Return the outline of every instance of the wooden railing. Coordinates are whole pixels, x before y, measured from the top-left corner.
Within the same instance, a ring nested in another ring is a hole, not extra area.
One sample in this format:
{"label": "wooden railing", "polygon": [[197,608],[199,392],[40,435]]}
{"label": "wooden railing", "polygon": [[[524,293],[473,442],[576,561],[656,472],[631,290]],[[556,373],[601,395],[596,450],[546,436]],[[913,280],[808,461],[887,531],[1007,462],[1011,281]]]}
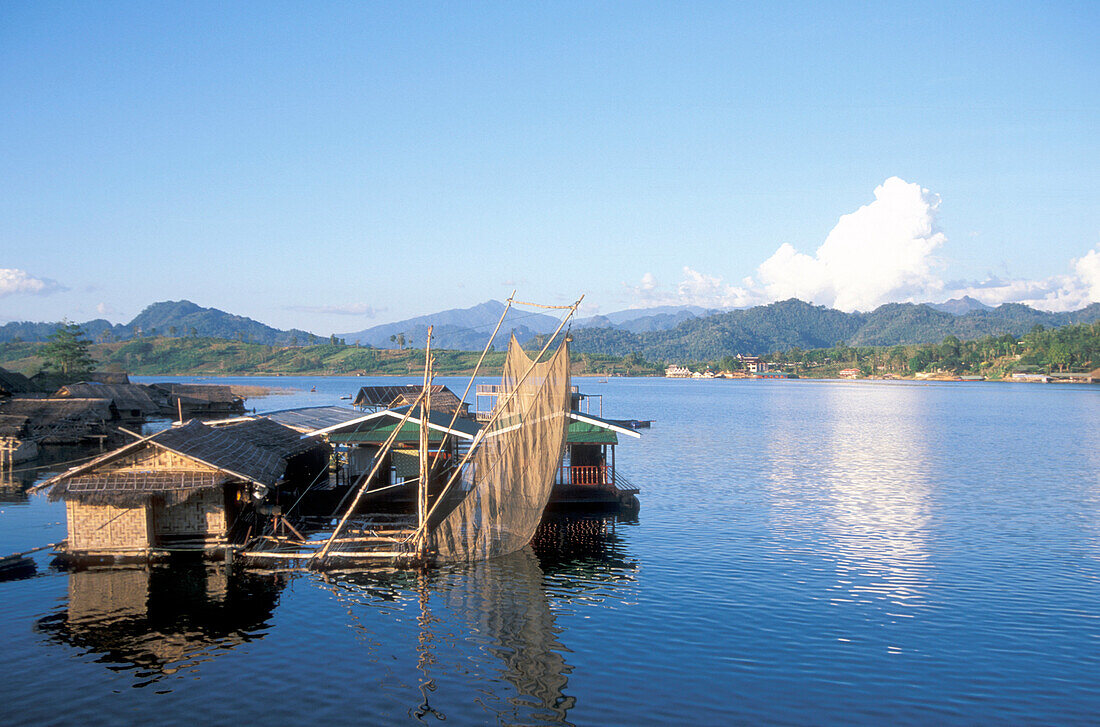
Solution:
{"label": "wooden railing", "polygon": [[605,465],[599,466],[572,466],[563,468],[562,479],[564,484],[599,486],[608,486],[613,484],[611,470]]}

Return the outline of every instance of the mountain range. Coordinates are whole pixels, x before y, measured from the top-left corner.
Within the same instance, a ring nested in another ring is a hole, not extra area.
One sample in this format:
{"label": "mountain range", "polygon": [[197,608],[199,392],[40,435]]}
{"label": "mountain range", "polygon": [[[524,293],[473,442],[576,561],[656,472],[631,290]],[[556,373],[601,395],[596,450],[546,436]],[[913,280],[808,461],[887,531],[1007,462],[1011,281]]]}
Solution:
{"label": "mountain range", "polygon": [[[113,324],[103,319],[97,319],[80,324],[87,338],[93,341],[126,340],[144,335],[177,336],[193,336],[241,340],[270,345],[293,345],[310,343],[312,334],[299,329],[279,330],[246,317],[230,314],[214,308],[204,308],[186,300],[161,302],[150,305],[127,324]],[[59,323],[12,322],[0,327],[0,342],[16,340],[31,341],[45,341]]]}
{"label": "mountain range", "polygon": [[[968,297],[937,304],[887,304],[867,313],[847,313],[794,299],[741,310],[718,311],[692,306],[670,306],[622,311],[577,320],[571,325],[575,352],[620,355],[634,353],[655,361],[703,361],[739,353],[761,354],[779,350],[831,347],[840,341],[853,346],[912,344],[941,341],[950,334],[964,340],[1003,334],[1021,335],[1037,324],[1049,328],[1100,320],[1100,304],[1094,303],[1078,311],[1059,313],[1040,311],[1021,304],[1006,304],[993,308]],[[81,324],[89,340],[124,340],[145,335],[211,337],[282,346],[306,345],[328,339],[299,329],[279,330],[250,319],[183,300],[151,304],[128,324],[113,324],[101,318]],[[455,350],[480,350],[502,314],[505,305],[493,300],[469,308],[449,310],[336,336],[347,343],[383,348],[397,348],[402,338],[406,346],[423,346],[428,326],[434,324],[433,347]],[[514,333],[522,344],[555,331],[559,320],[554,316],[512,308],[505,319],[501,334]],[[12,322],[0,327],[0,341],[44,341],[56,329],[57,323]]]}
{"label": "mountain range", "polygon": [[1094,303],[1078,311],[1062,313],[1040,311],[1021,304],[1004,304],[996,308],[972,307],[966,313],[959,315],[924,304],[886,304],[868,313],[847,313],[791,299],[762,306],[720,313],[684,321],[670,329],[640,333],[608,328],[573,329],[574,351],[618,355],[637,353],[650,360],[671,362],[712,360],[737,353],[761,354],[798,348],[829,348],[840,342],[853,346],[889,346],[943,341],[950,334],[964,340],[1003,334],[1021,335],[1036,325],[1051,328],[1100,320],[1100,303]]}

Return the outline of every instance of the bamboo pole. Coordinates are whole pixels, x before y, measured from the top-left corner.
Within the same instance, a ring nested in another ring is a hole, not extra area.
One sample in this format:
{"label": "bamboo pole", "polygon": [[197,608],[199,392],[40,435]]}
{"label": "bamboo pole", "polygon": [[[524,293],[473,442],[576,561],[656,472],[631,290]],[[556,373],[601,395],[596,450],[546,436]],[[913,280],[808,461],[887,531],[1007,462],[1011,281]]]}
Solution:
{"label": "bamboo pole", "polygon": [[[516,290],[513,290],[506,302],[505,308],[482,352],[472,374],[460,399],[460,406],[456,407],[447,429],[452,429],[458,417],[461,407],[461,403],[465,401],[473,385],[482,364],[513,303]],[[433,459],[432,466],[434,468],[442,452],[442,446]],[[444,444],[448,435],[444,433]]]}
{"label": "bamboo pole", "polygon": [[384,456],[392,446],[402,428],[423,396],[422,392],[409,408],[404,416],[379,450],[374,466],[363,482],[356,496],[322,550],[314,557],[323,558],[355,509],[366,489],[384,460]]}
{"label": "bamboo pole", "polygon": [[[520,387],[526,380],[554,340],[577,310],[584,297],[583,294],[570,308],[570,313],[565,316],[555,331],[547,340],[545,345],[532,362],[523,376],[514,386],[503,403],[498,402],[498,406],[488,422],[480,431],[485,432],[495,423],[504,409],[504,405],[511,401]],[[475,451],[481,438],[479,433],[479,437],[475,441],[449,479],[444,488],[427,514],[425,521],[410,538],[424,538],[425,524],[441,503]]]}
{"label": "bamboo pole", "polygon": [[420,408],[421,414],[419,433],[419,470],[420,474],[417,491],[417,504],[418,526],[422,527],[426,516],[429,473],[428,453],[429,439],[429,425],[432,377],[431,340],[434,326],[429,326],[426,340],[424,378]]}

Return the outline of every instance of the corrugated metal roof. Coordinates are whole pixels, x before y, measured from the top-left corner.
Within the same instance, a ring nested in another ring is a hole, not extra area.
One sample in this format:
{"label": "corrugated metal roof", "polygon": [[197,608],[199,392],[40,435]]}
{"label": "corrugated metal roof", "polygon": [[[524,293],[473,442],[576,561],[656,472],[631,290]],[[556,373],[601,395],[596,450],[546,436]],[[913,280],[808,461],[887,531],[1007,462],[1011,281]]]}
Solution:
{"label": "corrugated metal roof", "polygon": [[[384,410],[365,415],[361,415],[356,419],[348,422],[343,426],[335,426],[319,430],[314,434],[325,433],[332,442],[346,442],[359,440],[343,438],[335,439],[336,435],[344,436],[352,433],[373,431],[381,427],[389,427],[388,431],[392,431],[393,419],[401,420],[409,410],[409,405],[396,408]],[[465,439],[472,440],[482,428],[480,423],[461,417],[456,418],[452,424],[452,414],[431,410],[428,417],[429,429],[433,432],[442,432]],[[420,422],[418,406],[409,418],[408,424],[418,427]],[[404,428],[398,437],[405,437]]]}
{"label": "corrugated metal roof", "polygon": [[[368,444],[384,442],[397,424],[409,409],[407,406],[376,413],[365,419],[327,434],[330,442],[337,443],[353,443]],[[428,417],[430,442],[441,442],[445,434],[469,440],[474,439],[482,427],[479,423],[460,417],[451,425],[451,415],[431,410]],[[400,431],[395,441],[400,443],[417,442],[419,437],[419,411],[415,411]]]}
{"label": "corrugated metal roof", "polygon": [[364,414],[362,411],[342,406],[319,406],[275,411],[260,414],[264,417],[300,432],[310,432],[342,424],[354,420],[363,418]]}

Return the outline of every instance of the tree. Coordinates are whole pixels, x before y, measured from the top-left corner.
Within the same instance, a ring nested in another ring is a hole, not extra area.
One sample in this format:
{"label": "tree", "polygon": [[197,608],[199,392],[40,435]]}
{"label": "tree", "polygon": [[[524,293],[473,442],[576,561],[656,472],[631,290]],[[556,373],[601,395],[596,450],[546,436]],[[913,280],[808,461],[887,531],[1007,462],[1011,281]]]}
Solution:
{"label": "tree", "polygon": [[169,333],[171,337],[176,337],[178,331],[177,326],[173,325],[169,326]]}
{"label": "tree", "polygon": [[399,347],[402,349],[406,346],[406,338],[403,332],[396,335],[396,341]]}
{"label": "tree", "polygon": [[90,342],[84,338],[84,332],[80,326],[65,319],[49,337],[48,343],[40,350],[47,368],[52,368],[64,375],[94,371],[95,363],[89,352]]}

